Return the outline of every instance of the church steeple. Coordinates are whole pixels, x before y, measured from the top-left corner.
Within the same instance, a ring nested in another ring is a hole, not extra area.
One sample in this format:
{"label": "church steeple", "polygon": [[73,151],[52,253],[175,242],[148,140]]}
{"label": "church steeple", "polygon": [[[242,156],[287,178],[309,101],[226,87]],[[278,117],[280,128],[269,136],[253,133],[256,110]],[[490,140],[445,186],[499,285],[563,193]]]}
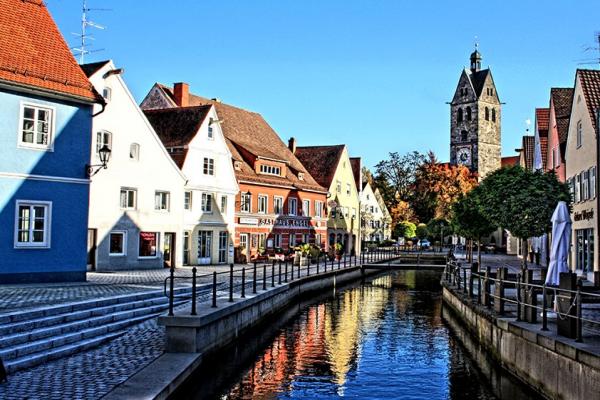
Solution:
{"label": "church steeple", "polygon": [[479,71],[481,68],[481,63],[482,57],[478,50],[478,46],[476,44],[476,48],[475,51],[471,54],[470,58],[471,64],[470,68],[473,73]]}

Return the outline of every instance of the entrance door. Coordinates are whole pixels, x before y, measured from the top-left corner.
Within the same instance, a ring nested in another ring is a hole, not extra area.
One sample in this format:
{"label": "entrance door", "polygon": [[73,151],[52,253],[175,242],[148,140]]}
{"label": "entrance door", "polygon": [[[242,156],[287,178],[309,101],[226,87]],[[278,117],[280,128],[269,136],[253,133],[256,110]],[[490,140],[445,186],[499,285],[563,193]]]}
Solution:
{"label": "entrance door", "polygon": [[219,247],[218,262],[221,263],[227,263],[228,241],[228,232],[226,231],[221,231],[219,234]]}
{"label": "entrance door", "polygon": [[212,236],[212,231],[199,231],[198,236],[198,264],[203,265],[207,265],[211,263]]}
{"label": "entrance door", "polygon": [[169,232],[164,233],[164,251],[163,255],[164,265],[165,268],[170,268],[171,266],[175,266],[175,233]]}
{"label": "entrance door", "polygon": [[97,229],[88,229],[87,234],[87,271],[96,271],[96,264],[97,242]]}
{"label": "entrance door", "polygon": [[190,265],[190,252],[191,234],[188,230],[183,233],[183,242],[183,265]]}

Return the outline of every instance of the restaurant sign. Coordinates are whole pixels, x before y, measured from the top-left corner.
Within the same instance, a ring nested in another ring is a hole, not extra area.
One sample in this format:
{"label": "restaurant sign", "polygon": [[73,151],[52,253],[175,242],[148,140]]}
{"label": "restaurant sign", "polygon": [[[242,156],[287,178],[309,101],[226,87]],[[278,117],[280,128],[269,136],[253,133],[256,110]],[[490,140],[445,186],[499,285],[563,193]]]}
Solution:
{"label": "restaurant sign", "polygon": [[584,210],[580,212],[575,212],[574,217],[574,221],[590,220],[594,218],[594,212],[593,208],[588,210]]}
{"label": "restaurant sign", "polygon": [[287,227],[310,227],[309,219],[287,218],[261,218],[258,222],[258,226],[266,226]]}

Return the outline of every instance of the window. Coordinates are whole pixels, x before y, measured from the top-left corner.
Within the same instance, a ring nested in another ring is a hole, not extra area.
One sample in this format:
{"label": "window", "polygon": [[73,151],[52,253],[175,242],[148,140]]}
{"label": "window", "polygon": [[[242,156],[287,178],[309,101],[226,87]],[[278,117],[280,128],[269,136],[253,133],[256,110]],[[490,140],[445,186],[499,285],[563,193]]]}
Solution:
{"label": "window", "polygon": [[587,170],[581,173],[582,189],[582,200],[584,201],[589,199],[589,174]]}
{"label": "window", "polygon": [[298,215],[297,214],[297,199],[295,198],[289,198],[288,201],[288,214],[292,216]]}
{"label": "window", "polygon": [[346,185],[346,192],[347,196],[350,196],[351,194],[351,186],[348,182]]}
{"label": "window", "polygon": [[580,121],[577,122],[576,140],[576,144],[578,148],[582,146],[582,122]]}
{"label": "window", "polygon": [[146,257],[156,257],[157,253],[158,233],[156,232],[140,232],[139,237],[139,258]]}
{"label": "window", "polygon": [[492,122],[495,122],[496,120],[496,113],[495,108],[492,108]]}
{"label": "window", "polygon": [[185,191],[184,194],[184,209],[187,210],[191,210],[192,208],[192,191]]}
{"label": "window", "polygon": [[349,209],[348,207],[344,207],[344,214],[345,218],[348,218],[349,216]]}
{"label": "window", "polygon": [[242,193],[240,196],[240,208],[241,212],[245,212],[247,213],[251,212],[251,194],[249,193]]}
{"label": "window", "polygon": [[302,215],[305,217],[309,217],[310,215],[310,200],[303,200],[302,203]]}
{"label": "window", "polygon": [[126,255],[126,231],[114,231],[110,232],[109,239],[109,256],[122,256]]}
{"label": "window", "polygon": [[281,248],[282,246],[282,235],[280,234],[275,234],[274,237],[274,247],[277,248]]}
{"label": "window", "polygon": [[105,145],[110,149],[112,149],[112,135],[110,132],[106,131],[99,131],[98,133],[97,131],[96,142],[96,154],[98,157],[100,153],[100,149]]}
{"label": "window", "polygon": [[471,121],[472,119],[472,112],[471,107],[467,107],[466,110],[466,117],[468,121]]}
{"label": "window", "polygon": [[281,197],[274,197],[273,210],[274,213],[277,214],[282,214],[283,212],[283,198]]}
{"label": "window", "polygon": [[573,178],[569,178],[568,180],[567,178],[567,184],[569,188],[571,199],[574,203],[575,201],[575,195],[574,180]]}
{"label": "window", "polygon": [[575,229],[576,243],[576,269],[586,273],[594,270],[594,229]]}
{"label": "window", "polygon": [[46,107],[30,105],[23,105],[21,111],[21,129],[20,133],[19,144],[28,147],[44,149],[52,149],[53,121],[53,109]]}
{"label": "window", "polygon": [[357,212],[356,208],[352,208],[352,218],[355,219],[357,214]]}
{"label": "window", "polygon": [[268,197],[265,195],[258,195],[258,213],[265,214],[267,213],[267,207]]}
{"label": "window", "polygon": [[290,233],[289,236],[289,242],[288,247],[290,247],[291,248],[296,246],[296,234],[294,233]]}
{"label": "window", "polygon": [[50,228],[51,202],[33,202],[16,200],[15,247],[25,247],[50,248]]}
{"label": "window", "polygon": [[341,193],[341,183],[340,181],[336,181],[336,191],[337,193]]}
{"label": "window", "polygon": [[201,200],[201,210],[204,212],[212,212],[212,194],[206,193],[202,193]]}
{"label": "window", "polygon": [[579,174],[575,176],[575,202],[577,202],[581,201],[581,181],[580,176]]}
{"label": "window", "polygon": [[464,130],[462,131],[461,132],[461,141],[463,142],[467,142],[468,140],[468,131]]}
{"label": "window", "polygon": [[166,211],[168,211],[170,207],[170,194],[169,192],[161,191],[156,191],[155,194],[155,210]]}
{"label": "window", "polygon": [[321,247],[322,243],[322,238],[321,234],[315,234],[315,244],[316,246]]}
{"label": "window", "polygon": [[460,108],[459,107],[457,114],[457,122],[460,123],[463,121],[463,110]]}
{"label": "window", "polygon": [[596,168],[595,166],[589,169],[589,184],[590,198],[595,198],[596,196]]}
{"label": "window", "polygon": [[222,197],[221,195],[221,200],[220,211],[222,214],[226,214],[227,212],[227,196],[223,195]]}
{"label": "window", "polygon": [[214,134],[212,124],[212,118],[211,121],[208,126],[208,130],[207,135],[208,139],[212,139],[214,138]]}
{"label": "window", "polygon": [[281,175],[281,167],[269,165],[262,164],[261,166],[260,164],[260,172],[264,174],[279,176]]}
{"label": "window", "polygon": [[130,159],[137,161],[139,160],[139,156],[140,146],[138,143],[132,143],[130,146],[130,153],[129,155]]}
{"label": "window", "polygon": [[137,193],[137,189],[125,188],[120,188],[120,208],[125,209],[135,209],[136,207]]}
{"label": "window", "polygon": [[302,237],[302,241],[304,244],[308,244],[309,242],[309,234],[303,234]]}
{"label": "window", "polygon": [[102,92],[102,96],[106,101],[110,101],[111,99],[112,91],[110,87],[104,87]]}
{"label": "window", "polygon": [[489,121],[490,118],[489,113],[489,108],[487,107],[485,107],[485,120],[488,121]]}
{"label": "window", "polygon": [[322,216],[323,203],[320,201],[315,201],[315,216],[319,218],[323,217]]}
{"label": "window", "polygon": [[203,167],[203,173],[206,175],[214,175],[214,159],[208,158],[204,158]]}

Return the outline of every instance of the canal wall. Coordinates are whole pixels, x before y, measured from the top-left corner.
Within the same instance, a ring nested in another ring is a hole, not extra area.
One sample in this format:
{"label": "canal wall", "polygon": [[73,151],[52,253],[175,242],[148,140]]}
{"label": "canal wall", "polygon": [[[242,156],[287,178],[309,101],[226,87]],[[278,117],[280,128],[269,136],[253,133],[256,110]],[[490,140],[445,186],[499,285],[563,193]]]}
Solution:
{"label": "canal wall", "polygon": [[600,356],[584,344],[577,344],[547,332],[539,332],[539,326],[528,327],[523,323],[518,323],[511,319],[498,317],[473,302],[463,294],[456,292],[443,282],[443,298],[445,303],[460,320],[463,326],[482,347],[487,355],[517,378],[545,397],[552,399],[563,399],[568,400],[597,398],[600,391]]}

